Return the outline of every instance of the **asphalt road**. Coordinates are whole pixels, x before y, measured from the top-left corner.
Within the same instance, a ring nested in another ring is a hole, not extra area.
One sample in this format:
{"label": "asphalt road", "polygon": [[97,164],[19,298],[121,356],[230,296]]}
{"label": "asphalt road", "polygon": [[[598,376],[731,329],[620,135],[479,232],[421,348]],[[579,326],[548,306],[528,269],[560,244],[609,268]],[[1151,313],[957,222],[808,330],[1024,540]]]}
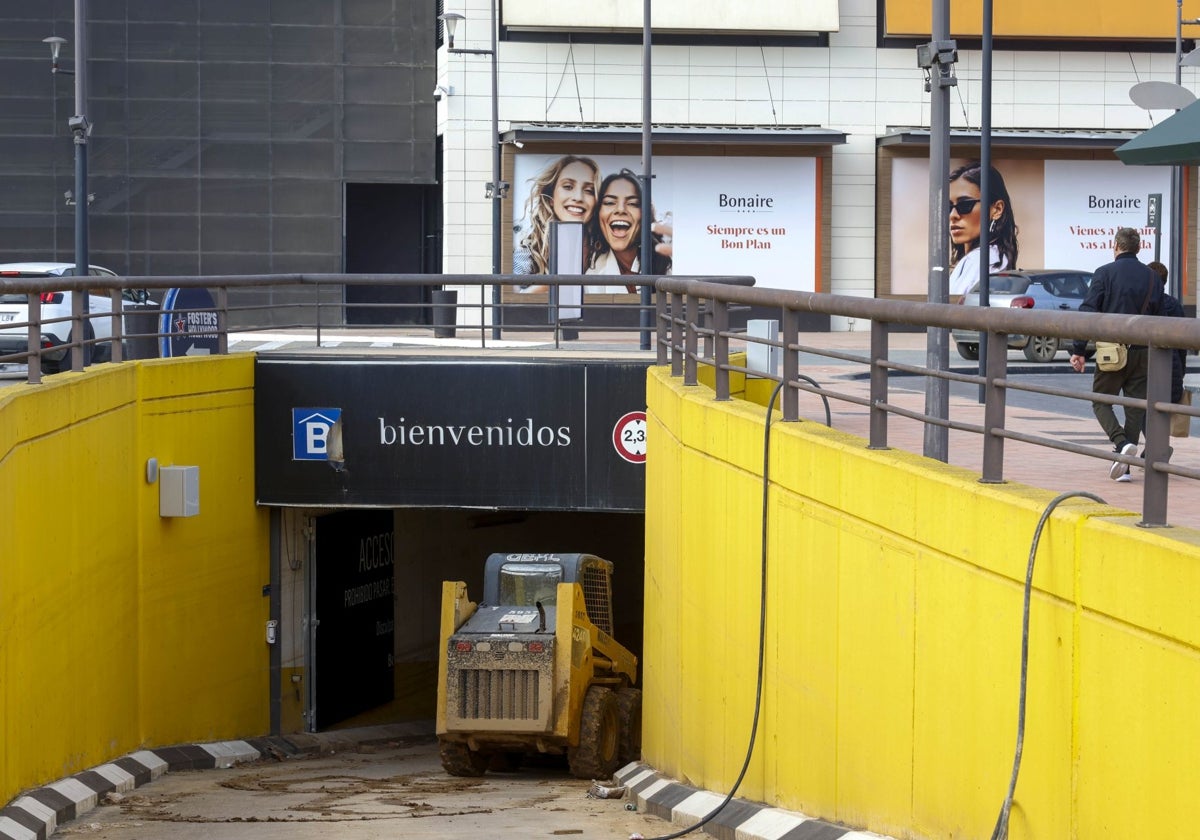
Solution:
{"label": "asphalt road", "polygon": [[592,782],[570,777],[564,763],[548,763],[507,773],[490,773],[480,778],[451,778],[441,768],[432,737],[413,742],[364,743],[338,754],[278,760],[266,759],[228,769],[169,773],[60,827],[55,836],[113,840],[312,840],[390,840],[526,838],[571,838],[575,840],[625,840],[637,832],[649,839],[673,831],[671,824],[655,817],[625,810],[625,799],[596,799],[586,796]]}

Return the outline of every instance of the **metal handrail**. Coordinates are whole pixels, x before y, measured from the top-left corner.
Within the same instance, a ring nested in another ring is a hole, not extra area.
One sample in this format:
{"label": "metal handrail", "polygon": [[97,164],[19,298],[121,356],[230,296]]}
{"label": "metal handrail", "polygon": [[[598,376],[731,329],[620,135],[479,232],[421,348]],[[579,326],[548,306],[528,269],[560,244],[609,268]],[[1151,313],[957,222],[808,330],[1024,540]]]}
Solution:
{"label": "metal handrail", "polygon": [[[961,306],[757,288],[750,277],[628,277],[622,279],[655,287],[655,360],[689,385],[698,384],[700,367],[712,367],[716,399],[730,398],[730,375],[748,372],[730,360],[740,344],[761,343],[782,352],[782,376],[756,374],[787,383],[779,402],[784,421],[798,421],[801,392],[870,408],[869,447],[886,449],[889,415],[983,435],[982,482],[1004,481],[1004,442],[1011,439],[1091,457],[1145,466],[1143,525],[1166,525],[1168,477],[1200,478],[1200,471],[1168,464],[1170,415],[1200,416],[1200,409],[1170,403],[1170,348],[1200,351],[1200,325],[1193,319]],[[41,291],[109,290],[113,304],[110,316],[114,362],[123,359],[121,339],[131,339],[122,317],[127,313],[120,292],[125,289],[208,288],[214,295],[219,353],[228,352],[228,332],[316,329],[317,344],[330,329],[351,329],[345,318],[347,309],[431,308],[430,301],[395,304],[346,301],[344,289],[351,286],[462,288],[524,283],[523,275],[274,274],[217,276],[0,278],[0,294],[22,293],[29,296],[29,312],[28,328],[27,351],[0,357],[0,362],[26,362],[30,384],[41,382]],[[1148,396],[1143,400],[1087,394],[1014,381],[1006,375],[1008,334],[1116,341],[1149,347]],[[1145,459],[1005,429],[1005,397],[1009,390],[1125,406],[1145,406]],[[936,366],[908,365],[888,360],[889,334],[914,328],[976,331],[987,346],[987,369],[983,375],[969,375]],[[985,421],[978,425],[905,408],[888,401],[889,373],[910,373],[936,380],[980,385]],[[481,293],[480,301],[457,304],[456,310],[478,310],[479,324],[458,325],[458,330],[475,330],[485,351],[491,329],[490,312],[511,334],[554,332],[556,349],[563,329],[645,335],[639,318],[629,326],[567,325],[555,317],[547,323],[505,323],[505,310],[522,304],[489,304]],[[864,356],[799,343],[800,327],[805,314],[838,316],[871,323],[870,353]],[[869,376],[869,399],[805,383],[799,372],[802,353],[863,365]],[[778,342],[753,338],[730,328],[730,309],[747,306],[780,314],[781,334]],[[587,285],[597,278],[581,275],[539,276],[538,282],[553,286]],[[82,347],[95,339],[71,341],[72,370],[82,369]],[[294,287],[309,292],[298,299],[276,299],[276,287]],[[640,303],[585,304],[585,308],[640,310]],[[74,335],[83,336],[86,315],[71,319]],[[248,293],[266,293],[266,301],[246,300]],[[432,325],[411,324],[406,328],[427,329]],[[138,334],[159,339],[164,333]]]}
{"label": "metal handrail", "polygon": [[[796,377],[800,352],[862,363],[870,373],[870,448],[887,449],[887,420],[890,415],[984,436],[982,483],[1003,483],[1003,441],[1020,441],[1110,461],[1115,460],[1145,467],[1142,525],[1166,526],[1168,475],[1200,479],[1200,471],[1168,464],[1170,415],[1200,416],[1200,409],[1169,402],[1172,349],[1200,350],[1200,325],[1193,319],[1152,316],[1047,311],[934,304],[754,288],[732,288],[685,278],[663,278],[657,283],[660,322],[670,323],[670,335],[665,348],[675,376],[682,361],[684,384],[694,384],[696,364],[713,367],[716,395],[729,393],[728,375],[740,369],[730,363],[728,343],[716,342],[712,356],[696,353],[697,338],[709,329],[695,314],[709,307],[718,313],[733,304],[778,307],[781,318],[781,338],[774,342],[742,335],[743,341],[781,348],[783,355],[783,376],[761,371],[761,378],[787,382],[781,407],[784,422],[800,420],[796,395],[805,391],[862,405],[863,399],[803,384]],[[1008,334],[1057,336],[1061,339],[1104,340],[1149,347],[1147,398],[1139,400],[1016,383],[1006,376]],[[1143,407],[1146,411],[1144,458],[1114,454],[1110,451],[1013,431],[1005,428],[1005,400],[1008,389],[1030,391],[1074,400]],[[888,334],[899,327],[955,329],[981,333],[987,344],[987,369],[983,376],[958,373],[946,368],[904,364],[888,360]],[[985,422],[976,425],[895,405],[888,400],[889,371],[911,372],[932,379],[980,384]],[[857,356],[799,344],[799,314],[806,311],[871,321],[872,327],[870,356]],[[677,299],[682,299],[685,316],[678,316]]]}

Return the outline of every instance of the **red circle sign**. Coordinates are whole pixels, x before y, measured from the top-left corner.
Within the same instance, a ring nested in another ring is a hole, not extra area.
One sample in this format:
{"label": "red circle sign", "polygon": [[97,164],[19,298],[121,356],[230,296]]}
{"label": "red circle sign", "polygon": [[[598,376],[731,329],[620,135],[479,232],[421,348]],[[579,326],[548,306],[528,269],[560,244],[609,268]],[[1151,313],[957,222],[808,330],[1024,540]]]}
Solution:
{"label": "red circle sign", "polygon": [[625,413],[615,424],[613,430],[613,444],[618,455],[623,459],[631,463],[640,464],[644,463],[646,459],[646,435],[647,429],[646,414],[643,410]]}

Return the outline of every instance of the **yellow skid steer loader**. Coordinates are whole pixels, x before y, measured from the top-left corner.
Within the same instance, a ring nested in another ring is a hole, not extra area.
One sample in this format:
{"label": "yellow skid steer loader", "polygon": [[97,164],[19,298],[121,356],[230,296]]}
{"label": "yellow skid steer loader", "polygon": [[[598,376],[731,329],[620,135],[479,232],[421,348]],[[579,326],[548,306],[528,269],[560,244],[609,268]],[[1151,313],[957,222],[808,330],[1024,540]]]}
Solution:
{"label": "yellow skid steer loader", "polygon": [[637,658],[612,638],[611,563],[592,554],[490,554],[485,565],[483,602],[478,605],[468,599],[465,582],[443,581],[441,616],[437,729],[442,763],[448,774],[479,777],[491,766],[510,766],[524,755],[534,753],[566,754],[571,773],[578,778],[607,779],[620,767],[641,755],[641,691],[635,687]]}

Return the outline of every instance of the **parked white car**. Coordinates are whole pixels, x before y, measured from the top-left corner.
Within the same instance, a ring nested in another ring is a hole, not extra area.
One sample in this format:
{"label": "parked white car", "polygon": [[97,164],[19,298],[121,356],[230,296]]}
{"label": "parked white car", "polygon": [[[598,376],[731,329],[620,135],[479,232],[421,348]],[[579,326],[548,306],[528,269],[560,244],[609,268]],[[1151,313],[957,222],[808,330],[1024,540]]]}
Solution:
{"label": "parked white car", "polygon": [[[71,317],[72,291],[46,291],[41,296],[41,329],[42,369],[45,374],[70,369],[69,347],[72,323],[68,320],[48,323],[51,319]],[[0,295],[0,355],[24,353],[28,346],[28,297],[25,293]],[[111,338],[111,319],[105,316],[113,312],[109,290],[100,290],[88,294],[88,308],[93,317],[88,323],[85,335],[100,340],[94,345],[92,361],[99,362],[112,360],[112,344],[102,340]],[[74,276],[76,266],[72,263],[30,262],[0,264],[0,278],[42,278]],[[148,299],[145,290],[127,290],[121,294],[127,303],[145,303]],[[89,271],[92,276],[117,277],[116,272],[92,264]]]}

